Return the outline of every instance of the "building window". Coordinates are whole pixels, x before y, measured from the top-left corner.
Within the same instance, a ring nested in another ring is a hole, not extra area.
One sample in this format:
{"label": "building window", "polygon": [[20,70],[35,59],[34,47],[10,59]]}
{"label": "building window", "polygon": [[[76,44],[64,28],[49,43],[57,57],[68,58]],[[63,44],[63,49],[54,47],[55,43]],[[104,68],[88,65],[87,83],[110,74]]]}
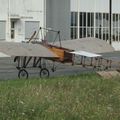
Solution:
{"label": "building window", "polygon": [[85,12],[81,12],[79,18],[80,16],[80,21],[79,22],[80,25],[79,28],[80,26],[79,31],[80,38],[87,36],[86,35],[86,19],[87,21],[86,17],[87,17]]}
{"label": "building window", "polygon": [[113,14],[113,30],[112,37],[113,41],[119,41],[120,40],[119,35],[119,15],[117,14]]}
{"label": "building window", "polygon": [[75,27],[71,28],[71,37],[72,39],[76,39],[77,37],[77,29],[78,28]]}
{"label": "building window", "polygon": [[77,22],[78,24],[77,19],[78,21],[77,15],[78,17],[77,12],[71,12],[71,37],[72,39],[76,39],[77,37],[77,32],[78,34],[77,29]]}
{"label": "building window", "polygon": [[94,13],[87,13],[87,27],[86,25],[87,29],[87,32],[86,37],[93,37],[94,35],[94,28],[93,30],[94,26]]}
{"label": "building window", "polygon": [[11,39],[14,39],[15,37],[15,21],[11,21]]}
{"label": "building window", "polygon": [[71,12],[71,26],[77,26],[77,12]]}
{"label": "building window", "polygon": [[[79,15],[80,19],[79,24],[79,32],[80,38],[87,37],[94,37],[105,40],[105,41],[109,40],[109,13],[96,13],[84,12],[80,12]],[[112,17],[112,41],[120,41],[120,14],[113,14]],[[78,15],[77,12],[72,12],[71,15],[71,39],[73,39],[77,38],[78,31],[77,18]]]}

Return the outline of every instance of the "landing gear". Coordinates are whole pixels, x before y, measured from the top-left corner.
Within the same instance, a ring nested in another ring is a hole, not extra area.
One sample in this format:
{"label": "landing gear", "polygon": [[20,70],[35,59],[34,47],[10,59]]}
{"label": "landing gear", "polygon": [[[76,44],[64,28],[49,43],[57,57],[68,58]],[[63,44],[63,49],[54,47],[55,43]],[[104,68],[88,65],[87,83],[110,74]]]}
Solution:
{"label": "landing gear", "polygon": [[[44,61],[44,59],[39,58],[41,57],[21,57],[17,56],[16,58],[15,56],[14,62],[17,62],[17,66],[16,67],[18,71],[18,77],[21,79],[28,79],[29,75],[26,69],[27,68],[40,68],[39,76],[42,78],[46,78],[49,77],[50,74],[48,69],[46,68],[47,66],[46,65],[46,61]],[[55,70],[54,66],[53,68],[53,72]],[[32,62],[32,63],[29,62],[33,61]]]}
{"label": "landing gear", "polygon": [[[28,79],[28,75],[29,76],[27,71],[24,69],[20,69],[18,73],[18,77],[21,79]],[[49,76],[49,70],[47,68],[44,68],[40,69],[40,77],[43,78],[48,78]]]}
{"label": "landing gear", "polygon": [[22,79],[28,79],[28,73],[25,69],[21,69],[20,71],[19,69],[18,76],[21,80]]}
{"label": "landing gear", "polygon": [[40,71],[40,76],[41,78],[45,78],[49,77],[49,70],[46,68],[42,68]]}

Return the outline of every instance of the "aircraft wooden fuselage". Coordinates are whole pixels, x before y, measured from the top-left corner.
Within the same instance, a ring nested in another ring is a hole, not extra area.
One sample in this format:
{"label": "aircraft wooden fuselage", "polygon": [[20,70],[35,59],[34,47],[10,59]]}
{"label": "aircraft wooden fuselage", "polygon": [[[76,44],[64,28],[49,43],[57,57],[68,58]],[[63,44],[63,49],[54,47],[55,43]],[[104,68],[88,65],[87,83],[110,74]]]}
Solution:
{"label": "aircraft wooden fuselage", "polygon": [[52,52],[58,56],[57,58],[52,58],[53,61],[55,61],[63,63],[73,63],[73,54],[69,53],[71,52],[74,51],[66,48],[60,47],[54,45],[41,43],[41,45],[45,46],[47,48]]}

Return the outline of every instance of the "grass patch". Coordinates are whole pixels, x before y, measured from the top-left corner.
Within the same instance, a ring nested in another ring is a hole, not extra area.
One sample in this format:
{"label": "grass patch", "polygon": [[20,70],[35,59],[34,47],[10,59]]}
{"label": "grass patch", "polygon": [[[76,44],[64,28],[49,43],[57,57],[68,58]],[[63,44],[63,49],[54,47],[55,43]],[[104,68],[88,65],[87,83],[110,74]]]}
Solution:
{"label": "grass patch", "polygon": [[83,75],[74,76],[58,77],[46,79],[37,79],[21,80],[17,80],[1,81],[0,84],[0,120],[120,120],[120,78],[107,79],[103,79],[95,74],[81,74]]}

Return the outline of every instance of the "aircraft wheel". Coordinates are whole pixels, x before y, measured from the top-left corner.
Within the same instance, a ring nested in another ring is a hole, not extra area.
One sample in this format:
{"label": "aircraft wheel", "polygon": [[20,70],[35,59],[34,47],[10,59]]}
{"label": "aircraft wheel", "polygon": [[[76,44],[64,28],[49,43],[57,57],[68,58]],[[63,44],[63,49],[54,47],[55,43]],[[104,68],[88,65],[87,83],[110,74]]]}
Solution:
{"label": "aircraft wheel", "polygon": [[40,71],[40,76],[41,78],[45,78],[49,77],[49,70],[45,68],[42,68]]}
{"label": "aircraft wheel", "polygon": [[28,73],[25,69],[20,69],[22,70],[19,70],[18,76],[21,80],[21,77],[23,79],[27,79],[28,77]]}

